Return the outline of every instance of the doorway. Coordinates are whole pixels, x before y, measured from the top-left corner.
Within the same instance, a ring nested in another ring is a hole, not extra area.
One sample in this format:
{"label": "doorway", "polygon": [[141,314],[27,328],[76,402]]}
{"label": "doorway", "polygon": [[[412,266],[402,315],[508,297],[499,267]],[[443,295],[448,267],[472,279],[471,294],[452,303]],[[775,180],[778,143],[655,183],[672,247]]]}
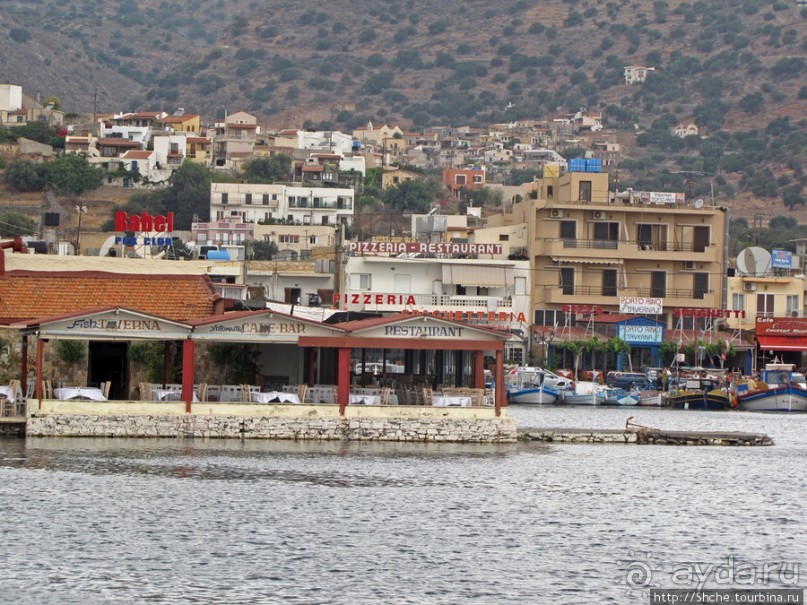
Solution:
{"label": "doorway", "polygon": [[128,344],[124,342],[96,342],[90,341],[88,349],[88,385],[97,385],[103,382],[111,382],[109,399],[129,400],[129,375],[127,371],[128,363]]}

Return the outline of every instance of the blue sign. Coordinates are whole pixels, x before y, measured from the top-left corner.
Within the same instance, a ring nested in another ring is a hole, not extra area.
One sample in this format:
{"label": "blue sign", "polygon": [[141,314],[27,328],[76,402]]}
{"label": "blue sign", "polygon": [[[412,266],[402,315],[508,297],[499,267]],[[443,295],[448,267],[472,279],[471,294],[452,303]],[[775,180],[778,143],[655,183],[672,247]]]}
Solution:
{"label": "blue sign", "polygon": [[788,269],[793,267],[793,263],[792,252],[787,250],[778,250],[774,249],[772,252],[772,268],[786,268]]}

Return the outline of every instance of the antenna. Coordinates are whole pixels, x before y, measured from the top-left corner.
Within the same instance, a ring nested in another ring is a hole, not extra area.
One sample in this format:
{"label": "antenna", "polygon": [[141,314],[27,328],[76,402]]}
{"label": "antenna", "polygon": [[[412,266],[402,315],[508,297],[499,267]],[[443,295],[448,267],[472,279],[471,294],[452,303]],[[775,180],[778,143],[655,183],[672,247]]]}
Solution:
{"label": "antenna", "polygon": [[768,273],[771,268],[771,254],[765,249],[758,247],[743,248],[737,256],[736,263],[737,268],[743,275],[750,276],[762,276]]}

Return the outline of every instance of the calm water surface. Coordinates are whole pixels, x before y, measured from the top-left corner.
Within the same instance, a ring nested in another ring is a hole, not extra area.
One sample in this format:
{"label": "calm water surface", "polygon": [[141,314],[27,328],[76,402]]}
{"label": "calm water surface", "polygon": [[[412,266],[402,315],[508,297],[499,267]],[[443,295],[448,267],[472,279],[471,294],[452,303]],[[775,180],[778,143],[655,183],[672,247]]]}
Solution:
{"label": "calm water surface", "polygon": [[[777,441],[773,448],[749,448],[595,445],[450,445],[79,439],[0,440],[0,529],[0,600],[4,603],[172,603],[413,604],[649,603],[644,593],[650,586],[688,588],[678,570],[698,563],[700,572],[745,565],[744,582],[753,571],[759,587],[807,586],[807,552],[804,502],[807,491],[807,416],[635,409],[558,408],[522,406],[510,408],[520,426],[622,428],[629,415],[637,422],[666,429],[765,431]],[[706,587],[746,587],[712,574]],[[778,563],[785,574],[769,570]]]}

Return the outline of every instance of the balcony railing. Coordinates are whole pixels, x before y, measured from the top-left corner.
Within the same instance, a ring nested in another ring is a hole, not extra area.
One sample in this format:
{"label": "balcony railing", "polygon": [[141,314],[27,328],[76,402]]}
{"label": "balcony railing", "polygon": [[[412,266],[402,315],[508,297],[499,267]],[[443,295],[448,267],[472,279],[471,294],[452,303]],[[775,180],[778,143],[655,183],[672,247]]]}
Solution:
{"label": "balcony railing", "polygon": [[670,288],[663,289],[647,288],[640,288],[636,290],[638,296],[665,298],[694,299],[703,299],[708,295],[714,294],[714,290],[708,289],[692,289]]}
{"label": "balcony railing", "polygon": [[564,296],[592,296],[613,297],[630,294],[637,296],[660,298],[697,299],[703,299],[708,295],[714,294],[714,290],[689,289],[673,288],[660,289],[646,288],[625,288],[621,290],[617,287],[601,286],[546,286],[552,290],[559,289]]}
{"label": "balcony railing", "polygon": [[636,246],[637,249],[645,251],[678,252],[704,252],[713,244],[708,244],[692,242],[651,242],[635,240],[616,240],[562,239],[564,248],[575,249],[611,249],[616,250],[621,245]]}

